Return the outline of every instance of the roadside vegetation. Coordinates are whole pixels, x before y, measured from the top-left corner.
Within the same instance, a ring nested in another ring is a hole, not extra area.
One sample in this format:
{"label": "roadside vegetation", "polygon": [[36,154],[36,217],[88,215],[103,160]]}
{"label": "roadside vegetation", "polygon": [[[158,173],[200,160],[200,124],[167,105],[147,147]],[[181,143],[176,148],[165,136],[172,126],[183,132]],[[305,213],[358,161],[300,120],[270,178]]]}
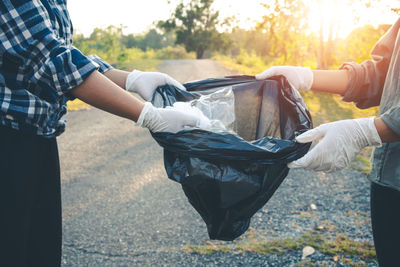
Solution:
{"label": "roadside vegetation", "polygon": [[[330,236],[329,238],[317,231],[313,231],[304,234],[298,238],[286,238],[267,240],[268,234],[257,231],[251,228],[239,241],[234,241],[229,243],[218,241],[205,241],[205,245],[188,245],[183,248],[187,253],[205,254],[222,253],[233,253],[237,254],[254,253],[268,255],[278,255],[294,251],[302,251],[305,247],[310,247],[317,251],[326,255],[330,256],[330,260],[326,260],[326,266],[339,265],[345,264],[347,266],[365,266],[369,263],[376,263],[376,253],[372,243],[365,241],[361,242],[353,240],[342,234],[337,235],[334,237]],[[307,258],[308,254],[303,254],[303,259],[298,261],[297,266],[315,266]]]}

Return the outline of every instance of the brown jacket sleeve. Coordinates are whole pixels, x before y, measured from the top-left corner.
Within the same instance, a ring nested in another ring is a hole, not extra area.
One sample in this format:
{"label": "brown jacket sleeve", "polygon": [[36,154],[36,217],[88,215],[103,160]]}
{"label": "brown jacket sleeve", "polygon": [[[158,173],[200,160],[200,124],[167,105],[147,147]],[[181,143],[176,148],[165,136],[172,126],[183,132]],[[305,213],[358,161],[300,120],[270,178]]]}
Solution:
{"label": "brown jacket sleeve", "polygon": [[371,53],[371,59],[363,62],[360,65],[353,62],[343,64],[339,69],[348,69],[350,76],[350,80],[348,88],[343,96],[343,100],[349,102],[355,102],[356,106],[360,108],[366,108],[379,105],[386,76],[396,39],[400,26],[400,19],[398,19],[381,39],[376,44]]}

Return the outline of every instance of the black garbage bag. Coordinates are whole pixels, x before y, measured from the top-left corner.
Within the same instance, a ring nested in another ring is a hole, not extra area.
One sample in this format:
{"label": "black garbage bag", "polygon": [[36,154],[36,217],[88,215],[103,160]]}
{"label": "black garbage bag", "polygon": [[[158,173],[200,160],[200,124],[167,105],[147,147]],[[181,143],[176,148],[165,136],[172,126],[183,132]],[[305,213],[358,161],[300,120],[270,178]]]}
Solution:
{"label": "black garbage bag", "polygon": [[208,79],[184,84],[187,92],[170,85],[159,86],[152,97],[153,106],[162,107],[170,106],[177,101],[190,101],[223,88],[231,87],[234,94],[234,110],[236,118],[234,125],[235,132],[213,132],[196,128],[183,130],[177,133],[152,133],[153,138],[164,148],[164,165],[169,178],[180,183],[189,201],[206,223],[210,239],[231,241],[243,234],[249,227],[251,217],[266,204],[288,173],[287,163],[302,157],[309,150],[310,144],[301,144],[293,141],[297,135],[312,128],[311,116],[299,93],[293,89],[283,76],[277,76],[272,79],[259,81],[250,76],[234,76],[224,78]]}

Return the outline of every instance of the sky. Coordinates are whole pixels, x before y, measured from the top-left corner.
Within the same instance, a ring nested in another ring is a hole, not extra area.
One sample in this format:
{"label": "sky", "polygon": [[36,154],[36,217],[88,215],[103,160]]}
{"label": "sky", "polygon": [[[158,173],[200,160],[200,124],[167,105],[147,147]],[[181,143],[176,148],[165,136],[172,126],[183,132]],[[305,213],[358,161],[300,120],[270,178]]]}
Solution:
{"label": "sky", "polygon": [[[169,5],[167,0],[101,0],[67,0],[68,8],[75,30],[87,36],[92,32],[95,27],[105,28],[111,24],[117,26],[122,25],[126,27],[123,33],[142,33],[148,30],[152,26],[153,22],[160,20],[165,20],[169,18],[179,0],[171,0]],[[352,21],[353,15],[353,11],[340,4],[344,0],[319,0],[324,3],[322,11],[324,19],[335,18],[339,18],[344,22],[340,30],[339,37],[345,37],[351,30],[357,26],[368,23],[373,25],[377,25],[382,23],[391,24],[395,22],[398,16],[389,11],[388,6],[395,7],[400,7],[400,0],[392,0],[370,1],[376,5],[368,10],[360,8],[361,12],[361,20],[357,23]],[[212,8],[219,10],[221,17],[234,16],[239,20],[239,26],[243,28],[248,29],[255,25],[257,20],[260,20],[265,9],[259,3],[265,3],[272,0],[215,0]],[[317,31],[319,30],[320,9],[315,5],[310,5],[310,12],[309,20],[312,30]],[[311,2],[316,0],[304,0]],[[382,10],[377,12],[378,8]]]}
{"label": "sky", "polygon": [[[75,30],[85,35],[89,35],[95,27],[104,28],[111,24],[118,26],[122,24],[127,27],[124,33],[142,33],[151,27],[154,21],[165,20],[169,18],[173,11],[178,1],[174,0],[169,5],[167,0],[146,0],[144,1],[134,0],[67,0],[68,8]],[[248,28],[255,24],[251,18],[261,18],[263,10],[260,4],[261,0],[215,0],[213,7],[220,12],[221,17],[225,17],[235,15],[241,20],[240,27]]]}

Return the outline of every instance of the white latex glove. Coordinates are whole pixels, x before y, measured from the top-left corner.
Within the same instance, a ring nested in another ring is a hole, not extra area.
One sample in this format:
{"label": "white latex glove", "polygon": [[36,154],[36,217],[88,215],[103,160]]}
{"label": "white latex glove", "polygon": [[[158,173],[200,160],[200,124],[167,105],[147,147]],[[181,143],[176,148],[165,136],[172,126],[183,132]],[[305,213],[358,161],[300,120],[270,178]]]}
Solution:
{"label": "white latex glove", "polygon": [[282,66],[274,66],[255,76],[257,80],[261,80],[269,78],[273,76],[279,75],[283,75],[295,89],[299,90],[306,91],[310,90],[313,83],[313,73],[310,68],[306,67]]}
{"label": "white latex glove", "polygon": [[344,120],[323,124],[298,136],[295,140],[300,143],[305,143],[320,140],[318,139],[323,138],[320,142],[303,157],[295,161],[288,164],[288,168],[303,168],[316,171],[332,172],[346,167],[357,154],[366,146],[380,146],[382,143],[380,137],[374,124],[374,117],[367,118]]}
{"label": "white latex glove", "polygon": [[159,86],[167,84],[171,84],[183,90],[186,90],[183,85],[168,75],[163,73],[157,72],[143,72],[135,70],[129,74],[127,78],[125,87],[127,91],[138,93],[145,101],[150,101],[156,88]]}
{"label": "white latex glove", "polygon": [[140,126],[148,128],[151,132],[168,132],[175,133],[185,128],[192,127],[197,127],[200,123],[200,119],[198,116],[192,115],[187,114],[172,107],[162,108],[155,108],[150,102],[146,102],[137,122]]}

